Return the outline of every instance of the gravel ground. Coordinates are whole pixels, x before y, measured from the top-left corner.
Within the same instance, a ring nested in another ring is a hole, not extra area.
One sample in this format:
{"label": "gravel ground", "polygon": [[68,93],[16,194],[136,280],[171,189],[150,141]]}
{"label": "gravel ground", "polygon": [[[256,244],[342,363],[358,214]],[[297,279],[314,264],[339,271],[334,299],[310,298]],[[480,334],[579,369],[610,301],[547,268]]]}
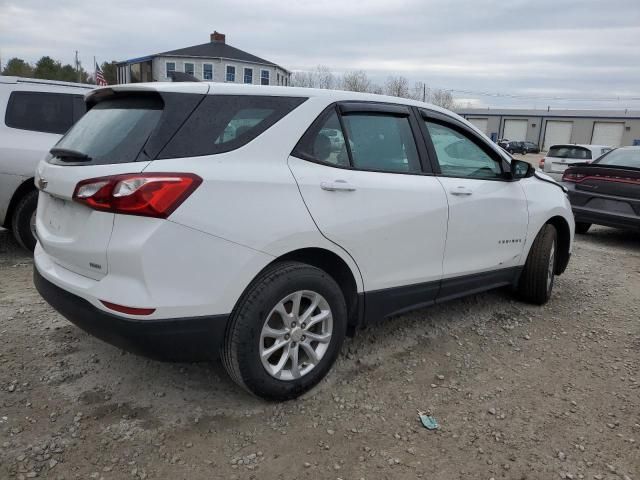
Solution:
{"label": "gravel ground", "polygon": [[[507,290],[486,293],[397,317],[361,332],[345,344],[342,355],[327,379],[303,398],[283,404],[266,403],[241,391],[230,382],[220,364],[173,364],[150,361],[99,342],[64,320],[39,298],[32,285],[32,260],[19,249],[5,230],[0,232],[0,478],[107,479],[294,479],[491,479],[640,479],[640,235],[596,227],[589,234],[578,238],[568,271],[557,279],[552,302],[541,308],[514,301]],[[438,419],[440,429],[432,432],[420,426],[417,409],[429,412]]]}

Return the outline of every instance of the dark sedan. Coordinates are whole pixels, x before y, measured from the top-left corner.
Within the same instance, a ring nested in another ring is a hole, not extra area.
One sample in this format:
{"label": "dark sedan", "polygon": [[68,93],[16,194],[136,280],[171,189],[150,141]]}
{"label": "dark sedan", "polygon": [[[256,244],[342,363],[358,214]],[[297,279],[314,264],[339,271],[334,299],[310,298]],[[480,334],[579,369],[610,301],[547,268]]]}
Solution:
{"label": "dark sedan", "polygon": [[525,154],[527,153],[527,149],[525,145],[525,142],[515,141],[510,141],[506,143],[506,145],[501,147],[506,150],[511,154],[516,153]]}
{"label": "dark sedan", "polygon": [[569,191],[569,196],[576,222],[576,232],[582,234],[587,232],[592,224],[628,229],[640,229],[640,147],[624,147],[611,151],[589,164],[583,163],[574,165],[565,170],[562,179],[563,184]]}
{"label": "dark sedan", "polygon": [[540,152],[540,148],[537,144],[533,142],[526,141],[524,142],[523,142],[526,149],[526,153],[538,153]]}

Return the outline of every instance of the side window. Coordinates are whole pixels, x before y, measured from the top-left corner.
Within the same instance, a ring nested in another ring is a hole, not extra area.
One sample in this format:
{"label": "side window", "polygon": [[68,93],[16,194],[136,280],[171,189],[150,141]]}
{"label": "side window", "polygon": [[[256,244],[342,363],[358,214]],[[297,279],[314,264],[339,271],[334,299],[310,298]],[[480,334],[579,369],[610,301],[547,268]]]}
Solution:
{"label": "side window", "polygon": [[352,167],[359,169],[403,173],[420,172],[421,168],[418,154],[408,117],[374,113],[353,113],[342,116],[352,156]]}
{"label": "side window", "polygon": [[231,66],[229,65],[227,66],[226,67],[226,81],[229,82],[235,82],[235,72],[236,74],[235,66]]}
{"label": "side window", "polygon": [[489,179],[502,178],[502,173],[501,163],[495,160],[474,142],[462,133],[441,124],[424,121],[436,152],[441,171],[443,175],[468,178]]}
{"label": "side window", "polygon": [[38,92],[12,92],[8,102],[5,117],[5,124],[9,127],[19,129],[49,133],[63,134],[74,124],[73,111],[73,101],[74,95]]}
{"label": "side window", "polygon": [[315,123],[311,130],[307,132],[301,141],[295,149],[293,153],[302,157],[334,165],[345,166],[349,166],[349,158],[344,137],[338,116],[334,108],[332,108],[319,123]]}
{"label": "side window", "polygon": [[82,96],[73,96],[72,102],[73,106],[73,123],[77,122],[86,112],[86,104]]}
{"label": "side window", "polygon": [[244,68],[244,78],[243,80],[245,84],[252,84],[253,82],[253,69],[251,68]]}
{"label": "side window", "polygon": [[171,74],[176,71],[176,66],[175,62],[166,62],[166,70],[165,74],[166,78],[170,78]]}
{"label": "side window", "polygon": [[184,66],[184,73],[191,75],[194,75],[195,68],[194,67],[194,63],[186,63],[185,61]]}
{"label": "side window", "polygon": [[204,65],[203,63],[203,79],[206,80],[212,80],[213,78],[213,66],[214,65],[205,63]]}
{"label": "side window", "polygon": [[238,95],[207,95],[162,151],[158,158],[175,158],[219,154],[239,148],[247,144],[276,123],[307,99],[299,97],[281,97]]}
{"label": "side window", "polygon": [[270,85],[270,74],[269,70],[261,70],[261,85]]}

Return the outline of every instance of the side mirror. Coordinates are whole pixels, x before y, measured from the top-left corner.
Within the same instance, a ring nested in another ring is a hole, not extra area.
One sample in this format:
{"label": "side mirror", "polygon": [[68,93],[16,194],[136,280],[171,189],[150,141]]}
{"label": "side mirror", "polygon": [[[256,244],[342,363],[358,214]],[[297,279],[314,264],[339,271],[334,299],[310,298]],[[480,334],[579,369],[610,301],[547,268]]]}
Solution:
{"label": "side mirror", "polygon": [[512,179],[517,180],[523,178],[527,178],[533,176],[535,172],[535,168],[531,164],[523,160],[511,159],[511,173]]}

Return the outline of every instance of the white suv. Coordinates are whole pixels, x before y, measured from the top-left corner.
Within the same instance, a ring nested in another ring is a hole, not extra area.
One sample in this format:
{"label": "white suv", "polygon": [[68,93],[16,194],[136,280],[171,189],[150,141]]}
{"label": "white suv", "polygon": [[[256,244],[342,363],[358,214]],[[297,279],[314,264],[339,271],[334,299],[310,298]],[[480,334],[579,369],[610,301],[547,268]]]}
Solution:
{"label": "white suv", "polygon": [[[445,110],[412,100],[339,91],[201,83],[150,83],[98,89],[85,97],[90,109],[39,165],[36,182],[41,190],[38,207],[34,278],[41,295],[69,320],[107,342],[151,356],[178,359],[222,356],[227,370],[236,382],[256,395],[272,399],[288,399],[302,394],[321,380],[336,359],[345,335],[375,320],[480,291],[508,285],[516,287],[524,299],[541,305],[550,298],[554,276],[563,272],[569,260],[574,232],[572,210],[562,187],[535,171],[528,163],[511,159],[467,121]],[[337,149],[326,132],[338,131],[343,143]]]}
{"label": "white suv", "polygon": [[63,82],[14,77],[0,76],[0,125],[0,226],[10,229],[19,243],[25,248],[33,250],[36,243],[34,232],[35,211],[38,193],[34,185],[34,174],[39,161],[44,158],[48,151],[85,111],[83,96],[94,86]]}

